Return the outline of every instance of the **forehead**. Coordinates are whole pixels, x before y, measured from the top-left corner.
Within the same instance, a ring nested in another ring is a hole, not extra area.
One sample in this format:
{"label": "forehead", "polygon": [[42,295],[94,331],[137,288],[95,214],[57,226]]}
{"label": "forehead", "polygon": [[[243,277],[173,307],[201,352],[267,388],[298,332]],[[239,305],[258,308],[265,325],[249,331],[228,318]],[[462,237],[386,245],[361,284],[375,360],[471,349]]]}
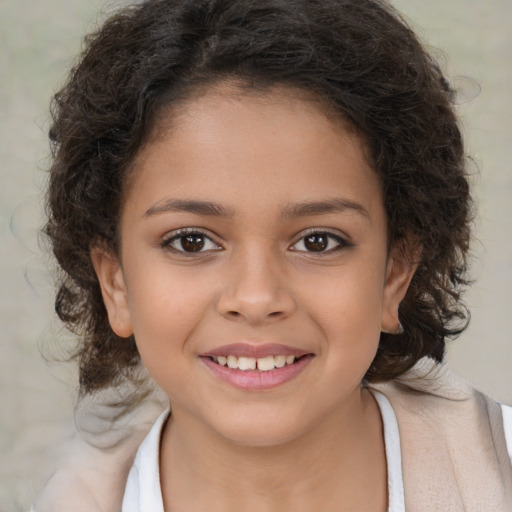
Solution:
{"label": "forehead", "polygon": [[160,114],[156,129],[135,159],[128,195],[133,198],[150,189],[156,194],[210,200],[218,202],[250,204],[254,197],[262,195],[268,206],[329,196],[333,190],[363,197],[368,202],[369,198],[380,199],[380,182],[370,163],[365,142],[340,116],[330,115],[323,104],[313,95],[285,87],[277,87],[263,91],[248,91],[232,85],[222,84],[201,92]]}
{"label": "forehead", "polygon": [[278,113],[273,119],[286,122],[290,121],[290,127],[302,117],[309,115],[322,121],[322,125],[338,132],[345,132],[358,135],[365,148],[365,154],[370,160],[370,152],[366,146],[364,137],[333,104],[328,102],[314,92],[283,84],[276,84],[269,86],[258,86],[240,79],[230,79],[203,86],[194,86],[186,90],[182,97],[173,101],[171,105],[161,108],[156,115],[144,146],[166,139],[175,134],[190,133],[190,128],[197,131],[198,121],[204,123],[208,120],[215,124],[212,129],[217,128],[222,117],[226,123],[235,122],[242,128],[237,113],[244,111],[250,118],[251,123],[263,119],[271,131],[269,112]]}

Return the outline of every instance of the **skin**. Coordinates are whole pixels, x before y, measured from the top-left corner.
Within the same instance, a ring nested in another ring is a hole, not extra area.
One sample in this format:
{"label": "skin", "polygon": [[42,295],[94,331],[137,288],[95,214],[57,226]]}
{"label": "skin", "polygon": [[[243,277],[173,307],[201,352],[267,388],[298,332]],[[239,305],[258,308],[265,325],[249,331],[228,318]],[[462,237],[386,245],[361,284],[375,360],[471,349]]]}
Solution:
{"label": "skin", "polygon": [[[121,248],[119,256],[94,247],[92,255],[113,330],[124,338],[134,333],[143,363],[171,401],[172,417],[164,428],[161,449],[161,483],[166,510],[257,510],[266,511],[347,510],[386,511],[387,504],[385,452],[380,415],[372,395],[359,385],[376,352],[381,330],[394,331],[398,326],[397,311],[415,269],[398,257],[398,248],[387,251],[386,218],[379,178],[368,161],[364,141],[342,122],[325,115],[319,105],[291,90],[277,87],[265,93],[243,93],[234,86],[222,83],[161,116],[160,128],[140,151],[134,163],[120,220]],[[262,344],[278,343],[309,352],[313,357],[299,374],[279,386],[262,390],[244,390],[220,380],[204,363],[203,353],[230,343]],[[178,229],[194,228],[207,237],[202,251],[185,253]],[[182,201],[211,202],[226,211],[221,215],[184,205]],[[318,252],[304,238],[313,231],[327,238],[329,245]],[[303,208],[305,203],[321,203],[321,207]]]}

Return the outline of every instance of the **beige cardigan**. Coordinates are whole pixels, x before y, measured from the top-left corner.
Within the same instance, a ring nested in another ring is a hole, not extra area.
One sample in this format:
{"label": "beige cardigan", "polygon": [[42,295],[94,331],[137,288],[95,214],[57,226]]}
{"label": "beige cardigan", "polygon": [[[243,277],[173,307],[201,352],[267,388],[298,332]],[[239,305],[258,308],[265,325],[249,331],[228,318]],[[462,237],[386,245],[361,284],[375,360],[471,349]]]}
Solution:
{"label": "beige cardigan", "polygon": [[[395,412],[399,426],[406,508],[407,512],[512,512],[512,469],[508,457],[500,406],[446,369],[426,359],[397,381],[372,386],[388,398]],[[36,503],[35,512],[120,512],[125,482],[138,446],[161,411],[168,406],[164,395],[152,385],[150,379],[144,379],[145,384],[137,388],[138,402],[133,401],[134,388],[129,385],[90,396],[81,401],[76,411],[76,422],[79,433],[68,453],[68,458],[50,480]]]}
{"label": "beige cardigan", "polygon": [[425,360],[397,381],[373,386],[388,398],[395,412],[399,426],[406,511],[411,512],[512,512],[512,469],[508,455],[500,406],[442,366],[435,366],[429,360]]}

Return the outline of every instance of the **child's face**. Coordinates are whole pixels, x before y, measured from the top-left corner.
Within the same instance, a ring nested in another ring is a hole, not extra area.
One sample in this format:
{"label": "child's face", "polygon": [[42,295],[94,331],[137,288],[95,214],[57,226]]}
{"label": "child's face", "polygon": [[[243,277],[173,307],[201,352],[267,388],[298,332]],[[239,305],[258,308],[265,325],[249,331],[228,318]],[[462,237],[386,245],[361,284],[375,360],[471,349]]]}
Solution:
{"label": "child's face", "polygon": [[[157,383],[169,395],[176,424],[195,425],[241,444],[270,445],[294,439],[327,421],[348,416],[361,398],[360,382],[376,354],[381,329],[392,330],[397,326],[396,312],[413,272],[408,265],[387,252],[386,223],[380,180],[367,161],[361,138],[329,119],[311,103],[294,97],[294,92],[279,88],[265,95],[243,95],[223,85],[181,106],[173,129],[153,139],[138,154],[121,219],[121,263],[99,250],[93,250],[93,259],[100,279],[112,327],[121,337],[134,333],[142,360]],[[223,367],[223,357],[231,356],[230,365],[256,364],[286,366],[268,371]],[[286,364],[282,356],[297,356],[294,364]]]}

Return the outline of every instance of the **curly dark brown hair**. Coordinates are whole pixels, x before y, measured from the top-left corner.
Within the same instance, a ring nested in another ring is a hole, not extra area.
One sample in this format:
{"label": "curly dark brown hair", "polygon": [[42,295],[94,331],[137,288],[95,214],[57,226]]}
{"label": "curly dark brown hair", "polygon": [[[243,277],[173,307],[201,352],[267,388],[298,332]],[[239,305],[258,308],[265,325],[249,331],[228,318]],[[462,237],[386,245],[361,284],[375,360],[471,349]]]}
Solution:
{"label": "curly dark brown hair", "polygon": [[124,184],[132,162],[163,109],[186,99],[195,90],[232,78],[256,90],[282,84],[313,93],[329,108],[350,123],[366,139],[376,172],[381,176],[388,219],[390,247],[402,240],[414,240],[422,249],[420,261],[399,313],[405,331],[399,335],[382,334],[378,352],[365,378],[369,381],[387,380],[399,376],[426,355],[440,362],[444,356],[446,339],[460,333],[467,325],[467,314],[459,296],[465,285],[472,208],[466,171],[463,144],[453,107],[453,92],[438,66],[403,19],[382,0],[149,0],[116,13],[95,33],[86,37],[83,53],[62,90],[55,95],[52,107],[53,123],[50,132],[54,158],[50,173],[47,201],[48,222],[45,228],[62,271],[55,303],[58,316],[81,340],[76,354],[79,360],[81,389],[84,394],[115,383],[120,376],[133,375],[140,362],[134,340],[121,339],[112,332],[90,256],[91,245],[101,243],[115,252],[118,247],[118,224]]}

